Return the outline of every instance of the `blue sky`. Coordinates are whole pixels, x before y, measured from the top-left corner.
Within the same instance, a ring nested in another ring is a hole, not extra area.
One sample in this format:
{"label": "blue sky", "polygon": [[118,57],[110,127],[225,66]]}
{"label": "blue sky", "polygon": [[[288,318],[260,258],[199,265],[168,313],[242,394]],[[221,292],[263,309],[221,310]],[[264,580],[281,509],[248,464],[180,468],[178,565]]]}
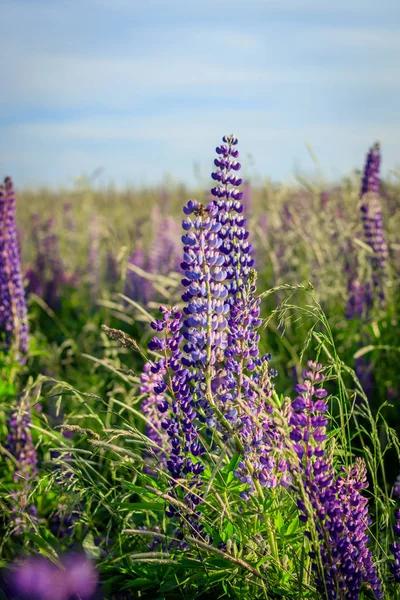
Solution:
{"label": "blue sky", "polygon": [[178,180],[193,183],[195,162],[206,180],[211,169],[214,149],[223,134],[233,132],[239,137],[242,160],[249,173],[286,181],[296,169],[312,173],[313,164],[305,144],[311,142],[326,176],[335,178],[362,164],[366,150],[377,138],[382,143],[384,171],[400,167],[400,2],[393,0],[212,0],[1,0],[0,73],[0,171],[12,175],[18,185],[44,184],[68,186],[76,176],[104,167],[101,182],[144,184],[160,183],[168,172]]}

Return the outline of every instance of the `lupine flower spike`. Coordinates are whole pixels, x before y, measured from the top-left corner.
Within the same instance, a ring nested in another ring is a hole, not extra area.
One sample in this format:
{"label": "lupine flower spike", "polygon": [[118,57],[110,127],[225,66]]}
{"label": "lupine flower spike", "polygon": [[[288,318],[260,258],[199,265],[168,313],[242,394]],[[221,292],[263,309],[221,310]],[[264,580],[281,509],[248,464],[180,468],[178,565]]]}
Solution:
{"label": "lupine flower spike", "polygon": [[318,537],[318,546],[313,548],[311,555],[317,575],[319,590],[330,600],[342,599],[358,600],[363,584],[372,590],[378,599],[383,598],[383,593],[371,552],[367,549],[368,537],[366,532],[370,523],[367,506],[367,499],[361,496],[360,490],[367,487],[366,468],[363,459],[357,459],[353,467],[343,470],[340,475],[336,477],[331,458],[327,456],[325,447],[327,420],[325,414],[328,409],[326,401],[327,391],[317,385],[323,382],[322,365],[310,361],[303,373],[304,383],[296,385],[295,389],[300,395],[292,402],[291,435],[294,449],[298,457],[298,468],[294,470],[294,481],[299,475],[302,479],[307,502],[299,497],[297,502],[300,512],[300,519],[306,523],[313,518]]}
{"label": "lupine flower spike", "polygon": [[363,177],[361,189],[361,197],[362,203],[361,207],[365,238],[373,253],[371,257],[372,281],[380,302],[384,301],[385,293],[385,270],[388,257],[388,248],[385,236],[381,204],[379,194],[380,146],[378,142],[369,150],[367,157]]}
{"label": "lupine flower spike", "polygon": [[7,350],[13,344],[20,359],[27,352],[28,344],[28,326],[27,313],[21,269],[20,257],[16,226],[15,217],[16,206],[15,195],[11,179],[7,177],[4,181],[4,185],[0,186],[0,333],[3,332],[5,336],[5,346]]}

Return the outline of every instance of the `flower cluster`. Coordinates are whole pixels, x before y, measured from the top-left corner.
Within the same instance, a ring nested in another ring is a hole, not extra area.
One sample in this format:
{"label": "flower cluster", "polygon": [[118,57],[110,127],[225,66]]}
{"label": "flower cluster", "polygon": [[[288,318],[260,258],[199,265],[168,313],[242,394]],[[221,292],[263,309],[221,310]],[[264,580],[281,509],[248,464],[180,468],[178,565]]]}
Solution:
{"label": "flower cluster", "polygon": [[84,554],[70,554],[61,558],[61,565],[58,566],[42,556],[31,557],[22,562],[16,562],[6,571],[5,578],[8,595],[17,600],[90,600],[95,597],[95,593],[98,588],[98,574],[92,562]]}
{"label": "flower cluster", "polygon": [[[169,473],[175,480],[184,476],[194,493],[188,492],[185,496],[186,505],[194,511],[201,500],[199,476],[204,468],[201,459],[203,448],[199,435],[201,429],[212,439],[213,447],[229,446],[242,455],[235,475],[253,492],[256,487],[273,486],[287,475],[286,463],[277,454],[282,451],[281,442],[268,400],[273,392],[272,378],[276,372],[268,369],[269,355],[259,357],[257,328],[261,325],[259,300],[255,295],[255,274],[241,198],[237,141],[234,136],[225,136],[217,151],[215,164],[218,169],[212,176],[218,184],[211,191],[213,198],[206,206],[191,199],[184,208],[183,260],[181,267],[184,273],[182,284],[186,288],[182,298],[185,304],[182,314],[162,308],[163,319],[151,324],[156,331],[165,333],[163,338],[154,338],[148,346],[151,351],[164,354],[158,362],[148,364],[142,377],[142,391],[156,402],[160,413],[167,413],[161,424],[168,434],[170,449],[166,462]],[[176,508],[170,507],[169,514],[176,514]],[[196,525],[197,532],[202,531],[201,525]]]}
{"label": "flower cluster", "polygon": [[54,220],[51,218],[44,223],[40,223],[39,216],[34,214],[33,223],[33,239],[36,251],[36,255],[35,262],[27,270],[24,277],[27,281],[27,286],[26,290],[27,294],[33,293],[42,298],[51,309],[55,311],[59,310],[61,305],[61,293],[62,287],[68,285],[75,286],[77,283],[77,275],[67,273],[60,255],[59,241],[54,229]]}
{"label": "flower cluster", "polygon": [[[125,295],[137,302],[147,304],[151,301],[156,301],[158,296],[156,286],[149,280],[141,276],[141,274],[135,271],[134,266],[148,273],[167,276],[174,272],[180,273],[181,254],[179,244],[177,243],[179,227],[175,220],[171,217],[161,218],[159,211],[155,209],[152,213],[152,222],[153,238],[149,250],[145,250],[143,246],[143,241],[139,238],[139,243],[129,258],[125,284]],[[129,268],[131,264],[133,269]]]}
{"label": "flower cluster", "polygon": [[7,177],[4,181],[4,185],[0,186],[0,331],[4,331],[6,348],[9,348],[12,342],[18,354],[26,354],[28,345],[28,325],[26,305],[22,279],[20,257],[16,226],[15,217],[16,206],[14,190],[11,179]]}
{"label": "flower cluster", "polygon": [[[363,583],[372,590],[377,598],[382,598],[383,594],[371,553],[367,548],[368,538],[366,532],[370,522],[368,515],[367,499],[362,496],[360,491],[367,486],[365,462],[361,459],[356,459],[354,466],[347,469],[343,468],[340,475],[336,477],[331,458],[327,457],[324,445],[327,438],[326,427],[328,423],[325,414],[328,409],[326,401],[327,393],[325,389],[316,386],[323,382],[322,365],[311,361],[303,372],[304,382],[294,388],[300,394],[292,403],[292,415],[290,419],[293,447],[299,460],[298,467],[294,469],[294,480],[298,482],[300,476],[305,496],[301,495],[297,502],[300,512],[300,518],[303,522],[314,521],[318,537],[318,547],[313,543],[312,557],[320,591],[330,599],[342,598],[357,600],[360,596]],[[311,534],[307,531],[307,536],[311,538]]]}

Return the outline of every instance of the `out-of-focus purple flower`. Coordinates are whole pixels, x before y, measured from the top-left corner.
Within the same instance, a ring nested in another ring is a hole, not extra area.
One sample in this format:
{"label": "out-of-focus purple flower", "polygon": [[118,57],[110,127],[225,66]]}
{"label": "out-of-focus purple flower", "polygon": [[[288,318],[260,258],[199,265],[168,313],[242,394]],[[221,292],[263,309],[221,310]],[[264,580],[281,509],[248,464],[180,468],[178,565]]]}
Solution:
{"label": "out-of-focus purple flower", "polygon": [[116,257],[112,251],[107,251],[105,259],[105,280],[108,285],[113,289],[118,282],[120,278],[119,266],[118,261]]}
{"label": "out-of-focus purple flower", "polygon": [[181,260],[181,247],[179,241],[180,228],[177,222],[170,216],[160,219],[153,219],[153,238],[149,254],[148,264],[150,272],[156,274],[167,275],[173,272],[181,272],[180,264]]}
{"label": "out-of-focus purple flower", "polygon": [[372,281],[380,302],[384,301],[385,293],[384,287],[385,283],[385,269],[388,257],[388,249],[383,221],[382,209],[379,194],[380,145],[377,142],[370,150],[368,154],[364,171],[361,189],[361,208],[365,239],[372,251],[370,258],[372,273]]}
{"label": "out-of-focus purple flower", "polygon": [[93,598],[98,586],[98,575],[94,565],[84,554],[72,554],[61,557],[60,567],[43,557],[32,557],[22,562],[17,562],[9,568],[6,574],[6,585],[15,600],[89,600]]}
{"label": "out-of-focus purple flower", "polygon": [[18,354],[23,356],[28,350],[28,321],[21,268],[20,257],[15,218],[16,206],[14,188],[11,180],[8,176],[4,181],[4,185],[0,186],[0,333],[4,332],[6,349],[13,343]]}
{"label": "out-of-focus purple flower", "polygon": [[346,319],[359,319],[367,314],[372,305],[372,296],[369,283],[363,283],[356,278],[350,277],[348,287],[348,300],[346,310]]}
{"label": "out-of-focus purple flower", "polygon": [[41,224],[38,214],[33,216],[33,240],[36,250],[36,256],[34,264],[28,268],[25,274],[25,278],[27,281],[27,295],[33,293],[42,298],[51,309],[55,311],[59,310],[61,306],[62,288],[69,285],[75,287],[77,284],[77,274],[73,275],[67,273],[61,257],[59,245],[59,240],[54,228],[54,221],[51,217],[45,222]]}
{"label": "out-of-focus purple flower", "polygon": [[141,244],[139,245],[131,255],[128,261],[124,290],[125,295],[136,302],[142,303],[146,305],[153,298],[153,287],[151,282],[140,275],[140,274],[129,268],[129,265],[138,267],[142,270],[147,272],[149,271],[148,258]]}

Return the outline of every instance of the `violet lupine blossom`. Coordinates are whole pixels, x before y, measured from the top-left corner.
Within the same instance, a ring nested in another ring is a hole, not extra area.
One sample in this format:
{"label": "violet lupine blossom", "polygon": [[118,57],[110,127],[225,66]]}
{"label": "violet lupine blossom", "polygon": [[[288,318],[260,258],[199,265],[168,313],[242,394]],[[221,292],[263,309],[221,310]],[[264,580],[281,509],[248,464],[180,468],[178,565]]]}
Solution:
{"label": "violet lupine blossom", "polygon": [[181,273],[180,262],[181,264],[181,247],[178,240],[179,240],[180,229],[178,224],[175,219],[169,216],[162,219],[157,211],[153,211],[152,215],[153,233],[152,243],[149,251],[148,262],[148,268],[151,273],[163,275],[167,275],[173,272]]}
{"label": "violet lupine blossom", "polygon": [[367,243],[371,248],[373,253],[370,259],[372,271],[372,280],[380,301],[384,301],[384,272],[388,257],[388,248],[385,236],[381,204],[379,196],[380,145],[377,142],[370,150],[367,156],[363,177],[361,189],[361,197],[362,203],[361,207],[365,238]]}
{"label": "violet lupine blossom", "polygon": [[61,567],[58,566],[42,556],[31,557],[24,561],[14,563],[6,572],[5,579],[9,596],[18,600],[90,600],[95,597],[95,593],[98,588],[98,575],[94,565],[84,554],[70,554],[61,558]]}
{"label": "violet lupine blossom", "polygon": [[8,422],[8,434],[6,439],[5,448],[16,460],[16,465],[14,468],[13,479],[15,483],[22,484],[21,489],[13,490],[11,494],[12,514],[12,520],[14,527],[14,533],[18,534],[30,528],[32,523],[36,517],[36,509],[34,505],[29,504],[29,498],[32,482],[37,474],[37,455],[32,438],[31,429],[31,411],[29,405],[29,397],[26,395],[20,397],[13,412],[12,413]]}
{"label": "violet lupine blossom", "polygon": [[8,176],[4,181],[4,185],[0,186],[0,332],[4,331],[6,350],[13,343],[18,353],[25,354],[28,348],[28,327],[27,312],[22,278],[20,256],[15,219],[16,206],[14,188],[11,180]]}
{"label": "violet lupine blossom", "polygon": [[367,193],[379,194],[380,180],[380,164],[381,160],[380,153],[380,145],[377,141],[370,149],[367,155],[363,173],[360,195],[361,199]]}
{"label": "violet lupine blossom", "polygon": [[[276,485],[275,481],[285,476],[286,461],[271,461],[269,454],[272,446],[279,446],[270,407],[265,404],[273,389],[271,378],[276,372],[268,370],[269,355],[260,358],[258,353],[259,301],[255,296],[255,276],[250,246],[243,216],[242,194],[238,188],[242,181],[235,173],[241,168],[238,162],[237,139],[232,136],[225,136],[223,145],[217,148],[218,157],[215,162],[218,169],[212,178],[220,184],[212,189],[213,199],[206,207],[192,199],[183,209],[187,217],[183,222],[184,259],[181,265],[185,276],[182,282],[186,289],[182,297],[186,305],[183,310],[184,315],[179,325],[173,320],[185,340],[182,346],[170,346],[169,335],[164,339],[155,338],[149,345],[150,350],[168,353],[156,366],[150,366],[151,371],[162,375],[163,383],[156,386],[156,393],[162,396],[168,388],[170,400],[158,401],[159,410],[172,413],[161,422],[169,434],[172,450],[167,465],[172,477],[178,478],[191,472],[191,485],[204,468],[202,464],[184,456],[189,452],[196,459],[203,451],[198,439],[198,427],[205,423],[210,434],[214,432],[243,456],[238,466],[237,475],[241,481],[248,484],[250,493],[257,486]],[[200,482],[195,482],[196,493],[185,497],[187,503],[193,510],[201,500],[199,492]],[[168,327],[161,320],[151,325],[159,332]],[[144,374],[141,380],[147,383],[149,378]],[[141,389],[152,395],[152,389]],[[171,312],[163,309],[164,315]]]}
{"label": "violet lupine blossom", "polygon": [[[326,400],[326,389],[315,387],[323,381],[322,365],[310,361],[303,373],[304,383],[296,385],[295,390],[300,394],[292,403],[292,414],[290,420],[293,447],[299,460],[298,467],[294,467],[294,475],[302,478],[304,491],[311,508],[311,515],[303,499],[299,498],[297,502],[300,513],[300,520],[306,523],[313,518],[318,538],[318,548],[314,547],[311,553],[317,575],[318,590],[329,599],[359,600],[363,584],[370,589],[378,599],[383,598],[383,593],[371,553],[367,546],[368,542],[367,529],[370,524],[367,505],[367,499],[362,496],[360,491],[367,486],[366,469],[364,461],[357,458],[355,464],[347,469],[342,468],[342,473],[336,476],[331,459],[326,458],[324,446],[328,421],[325,416],[328,407]],[[316,557],[318,552],[322,565],[322,572]],[[305,533],[311,539],[310,531]]]}
{"label": "violet lupine blossom", "polygon": [[34,214],[33,221],[33,239],[36,250],[36,256],[34,264],[28,268],[25,274],[25,278],[27,281],[27,286],[26,290],[27,294],[33,293],[41,297],[52,310],[58,311],[61,306],[62,287],[68,285],[77,286],[76,275],[72,275],[67,273],[60,254],[59,240],[54,229],[54,220],[50,217],[45,223],[40,224],[39,216]]}
{"label": "violet lupine blossom", "polygon": [[400,509],[397,509],[395,515],[396,521],[393,527],[393,531],[395,535],[395,541],[391,544],[390,549],[393,554],[393,560],[390,565],[390,569],[396,583],[400,583],[400,521]]}
{"label": "violet lupine blossom", "polygon": [[129,268],[129,264],[138,267],[144,271],[148,271],[148,258],[145,251],[140,244],[129,257],[124,288],[124,294],[128,297],[136,302],[139,302],[147,305],[153,296],[153,287],[150,281],[142,277],[136,272]]}
{"label": "violet lupine blossom", "polygon": [[286,461],[282,458],[283,440],[277,430],[272,407],[267,401],[274,389],[270,379],[276,375],[276,370],[268,370],[269,354],[260,357],[258,347],[260,337],[257,330],[260,325],[260,301],[256,296],[256,275],[253,269],[254,261],[251,255],[252,247],[248,240],[249,236],[243,216],[242,192],[238,189],[243,180],[235,174],[241,169],[238,162],[237,139],[233,136],[225,136],[223,145],[217,148],[218,158],[214,161],[219,170],[211,175],[220,184],[211,190],[214,197],[214,204],[219,209],[216,218],[222,226],[218,234],[223,242],[219,248],[225,259],[227,297],[226,304],[230,306],[227,315],[227,346],[224,351],[223,363],[224,371],[222,378],[217,371],[213,376],[212,383],[213,400],[220,412],[236,434],[236,444],[242,455],[235,474],[241,482],[250,486],[242,495],[243,499],[255,491],[255,487],[275,487],[279,481],[285,485],[289,480]]}
{"label": "violet lupine blossom", "polygon": [[[141,377],[141,393],[148,394],[150,401],[156,402],[159,411],[164,417],[160,424],[168,437],[167,447],[170,449],[166,458],[166,466],[171,478],[170,492],[173,496],[177,490],[177,480],[184,477],[188,480],[191,491],[185,493],[184,500],[190,511],[190,515],[185,515],[184,522],[189,528],[192,535],[202,535],[201,513],[197,509],[200,500],[199,495],[201,484],[198,477],[205,467],[197,460],[203,451],[199,440],[197,427],[194,422],[196,413],[192,405],[193,399],[189,385],[191,373],[183,363],[181,345],[183,338],[181,331],[183,324],[183,314],[174,307],[170,310],[161,305],[162,318],[151,323],[153,329],[160,333],[149,342],[149,349],[161,356],[157,361],[148,363]],[[167,509],[167,516],[175,516],[179,519],[181,515],[176,506],[172,505]]]}
{"label": "violet lupine blossom", "polygon": [[363,283],[356,278],[350,276],[348,287],[348,298],[346,310],[346,319],[359,319],[367,313],[372,304],[372,296],[369,283]]}

